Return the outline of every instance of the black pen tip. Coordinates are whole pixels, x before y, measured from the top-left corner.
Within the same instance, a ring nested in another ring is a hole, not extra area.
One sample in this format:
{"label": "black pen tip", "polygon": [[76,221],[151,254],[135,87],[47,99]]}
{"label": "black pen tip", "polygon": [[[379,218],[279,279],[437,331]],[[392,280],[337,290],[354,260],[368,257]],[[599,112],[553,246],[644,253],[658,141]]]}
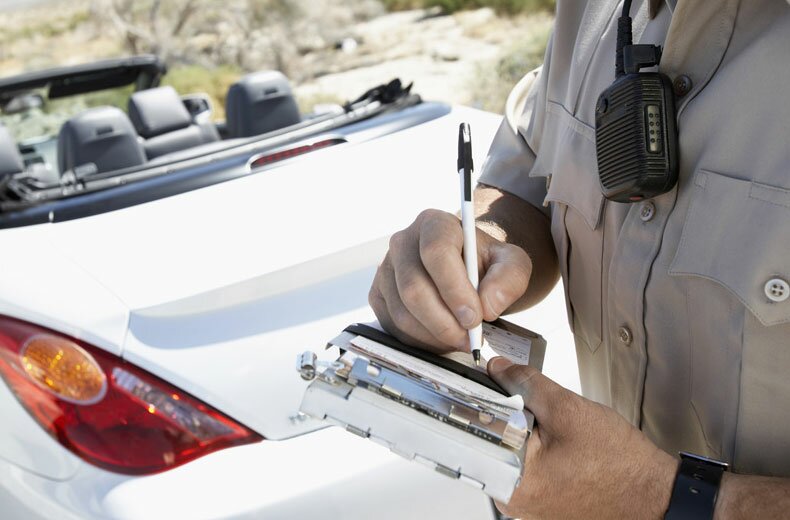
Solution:
{"label": "black pen tip", "polygon": [[458,170],[470,171],[473,169],[472,156],[471,134],[470,125],[464,122],[459,125],[458,148]]}

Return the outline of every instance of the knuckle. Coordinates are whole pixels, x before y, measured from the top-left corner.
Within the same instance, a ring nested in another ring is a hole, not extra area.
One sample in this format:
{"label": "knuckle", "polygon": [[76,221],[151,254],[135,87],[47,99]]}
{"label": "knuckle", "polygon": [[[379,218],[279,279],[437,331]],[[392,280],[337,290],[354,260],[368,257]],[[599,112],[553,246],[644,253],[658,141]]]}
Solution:
{"label": "knuckle", "polygon": [[421,211],[417,218],[417,221],[425,222],[426,221],[431,221],[441,217],[444,212],[432,208],[428,208]]}
{"label": "knuckle", "polygon": [[523,365],[514,365],[506,368],[506,375],[513,383],[526,390],[531,384],[531,380],[538,372],[535,368]]}
{"label": "knuckle", "polygon": [[389,248],[392,252],[392,250],[397,250],[402,247],[405,239],[405,231],[401,230],[396,232],[391,235],[389,242]]}
{"label": "knuckle", "polygon": [[420,243],[420,253],[422,258],[425,263],[436,263],[448,258],[449,255],[453,253],[451,246],[447,241],[435,239]]}
{"label": "knuckle", "polygon": [[410,314],[406,309],[400,306],[396,306],[396,307],[390,310],[390,317],[395,326],[401,331],[405,331],[409,329],[411,325]]}
{"label": "knuckle", "polygon": [[434,333],[436,339],[447,345],[457,345],[466,339],[466,334],[464,330],[457,326],[453,326],[452,324],[439,325],[437,332]]}
{"label": "knuckle", "polygon": [[368,293],[368,302],[369,304],[376,314],[378,314],[377,309],[382,302],[383,301],[383,297],[378,287],[374,284],[370,289]]}
{"label": "knuckle", "polygon": [[424,285],[413,275],[407,273],[401,277],[401,279],[398,284],[398,291],[403,302],[408,307],[421,302],[424,296]]}

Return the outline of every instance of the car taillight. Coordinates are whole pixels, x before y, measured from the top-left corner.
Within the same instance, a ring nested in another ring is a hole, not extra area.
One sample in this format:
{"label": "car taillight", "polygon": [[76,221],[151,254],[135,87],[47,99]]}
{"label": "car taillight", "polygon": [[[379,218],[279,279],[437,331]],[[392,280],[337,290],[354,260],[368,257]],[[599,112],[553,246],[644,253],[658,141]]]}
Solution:
{"label": "car taillight", "polygon": [[280,149],[255,156],[249,161],[249,169],[253,170],[267,166],[274,163],[302,155],[313,151],[347,142],[344,138],[336,137],[322,140],[309,144]]}
{"label": "car taillight", "polygon": [[262,437],[193,397],[145,371],[111,354],[83,342],[17,319],[0,316],[0,374],[29,413],[60,443],[86,461],[111,471],[135,475],[150,474],[167,470],[223,448],[260,441]]}

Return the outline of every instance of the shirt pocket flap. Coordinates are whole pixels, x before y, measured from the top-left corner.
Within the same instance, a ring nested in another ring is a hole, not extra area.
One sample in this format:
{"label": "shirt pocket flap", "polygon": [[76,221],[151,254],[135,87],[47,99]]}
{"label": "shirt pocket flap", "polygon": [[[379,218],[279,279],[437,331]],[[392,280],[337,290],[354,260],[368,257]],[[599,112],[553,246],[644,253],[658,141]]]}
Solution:
{"label": "shirt pocket flap", "polygon": [[546,177],[551,175],[546,201],[564,203],[579,213],[591,229],[596,229],[601,219],[603,204],[603,197],[598,175],[594,128],[575,118],[561,105],[551,101],[547,103],[546,119],[542,144],[530,174],[531,177]]}
{"label": "shirt pocket flap", "polygon": [[[678,249],[669,271],[670,275],[696,276],[711,280],[730,290],[754,315],[764,326],[790,322],[790,300],[787,296],[786,280],[790,280],[790,190],[769,186],[751,181],[738,179],[709,171],[701,170],[695,175],[691,204],[687,215]],[[785,298],[778,300],[769,298],[769,281],[778,279],[785,286],[778,288]]]}

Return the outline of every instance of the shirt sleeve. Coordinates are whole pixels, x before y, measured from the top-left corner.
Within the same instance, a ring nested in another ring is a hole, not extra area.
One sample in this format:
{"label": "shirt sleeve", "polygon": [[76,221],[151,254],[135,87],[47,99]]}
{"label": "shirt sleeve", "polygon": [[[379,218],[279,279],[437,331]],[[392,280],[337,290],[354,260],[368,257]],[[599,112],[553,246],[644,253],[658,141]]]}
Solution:
{"label": "shirt sleeve", "polygon": [[540,145],[545,114],[549,59],[552,43],[550,39],[547,49],[544,65],[526,75],[514,88],[508,97],[503,120],[495,136],[483,165],[479,182],[506,191],[523,199],[549,216],[550,210],[542,204],[547,194],[545,177],[529,177]]}

